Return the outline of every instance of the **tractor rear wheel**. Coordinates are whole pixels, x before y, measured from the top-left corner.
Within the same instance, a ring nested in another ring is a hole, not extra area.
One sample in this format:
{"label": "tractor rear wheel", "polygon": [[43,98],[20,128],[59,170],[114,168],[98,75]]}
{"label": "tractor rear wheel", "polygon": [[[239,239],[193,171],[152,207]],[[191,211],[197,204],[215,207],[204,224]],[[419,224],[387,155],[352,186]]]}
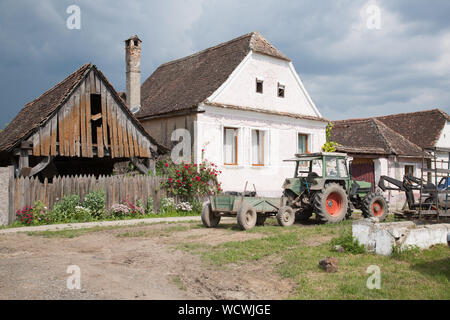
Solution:
{"label": "tractor rear wheel", "polygon": [[386,200],[381,194],[372,192],[370,193],[364,198],[361,209],[364,217],[366,218],[375,217],[381,221],[385,220],[388,214],[388,205]]}
{"label": "tractor rear wheel", "polygon": [[314,200],[314,211],[316,214],[316,218],[322,223],[337,223],[345,219],[348,209],[348,198],[346,193],[343,187],[336,183],[330,183],[325,185],[324,189],[316,193]]}
{"label": "tractor rear wheel", "polygon": [[282,226],[290,226],[294,224],[295,220],[295,214],[293,210],[290,206],[284,206],[280,208],[277,214],[277,220],[279,225]]}
{"label": "tractor rear wheel", "polygon": [[203,223],[206,227],[211,228],[215,227],[219,224],[221,217],[214,214],[212,210],[211,205],[208,201],[207,203],[205,203],[202,209],[202,213],[201,218]]}
{"label": "tractor rear wheel", "polygon": [[237,216],[237,222],[241,229],[246,230],[253,228],[256,224],[257,220],[257,214],[255,209],[250,205],[248,205],[244,204],[238,211]]}

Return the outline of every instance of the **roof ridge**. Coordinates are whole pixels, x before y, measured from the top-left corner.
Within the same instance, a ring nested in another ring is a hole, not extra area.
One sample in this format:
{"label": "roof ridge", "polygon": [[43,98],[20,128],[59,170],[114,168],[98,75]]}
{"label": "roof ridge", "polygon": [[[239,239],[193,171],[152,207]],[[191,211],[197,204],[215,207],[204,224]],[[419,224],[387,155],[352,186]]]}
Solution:
{"label": "roof ridge", "polygon": [[360,121],[367,121],[373,119],[383,119],[397,117],[408,115],[413,115],[421,113],[426,113],[438,111],[440,113],[445,117],[450,119],[450,117],[447,113],[442,110],[438,108],[434,108],[434,109],[423,110],[411,112],[407,112],[392,114],[382,116],[378,116],[363,118],[355,118],[340,120],[334,120],[333,123],[338,123],[338,122],[342,123]]}
{"label": "roof ridge", "polygon": [[84,64],[79,68],[60,81],[52,87],[39,96],[33,100],[25,104],[23,108],[27,108],[37,101],[38,100],[55,90],[59,87],[67,80],[78,72],[84,68],[88,68],[86,70],[93,66],[92,63],[87,63],[85,64]]}
{"label": "roof ridge", "polygon": [[[161,67],[184,61],[209,51],[215,50],[229,44],[243,39],[247,37],[252,37],[255,33],[256,32],[252,32],[245,34],[233,39],[227,41],[208,48],[202,50],[187,56],[167,62],[160,65],[159,67]],[[250,46],[249,44],[249,49],[251,49]]]}
{"label": "roof ridge", "polygon": [[379,120],[377,119],[373,119],[374,123],[376,124],[377,130],[380,134],[385,142],[392,151],[397,154],[396,148],[393,147],[386,138],[382,132],[380,132],[379,127],[380,125],[384,129],[392,133],[396,136],[397,136],[401,139],[419,149],[422,150],[422,148],[413,142],[411,141],[401,134],[397,132]]}

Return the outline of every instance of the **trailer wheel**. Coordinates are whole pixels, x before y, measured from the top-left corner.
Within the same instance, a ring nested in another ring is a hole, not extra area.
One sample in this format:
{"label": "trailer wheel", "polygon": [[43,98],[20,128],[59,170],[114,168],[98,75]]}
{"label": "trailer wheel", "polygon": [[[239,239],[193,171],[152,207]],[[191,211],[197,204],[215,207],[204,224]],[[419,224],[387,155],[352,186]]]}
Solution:
{"label": "trailer wheel", "polygon": [[257,215],[256,211],[252,206],[244,204],[238,211],[237,216],[237,222],[241,229],[246,230],[253,228],[256,224],[257,220]]}
{"label": "trailer wheel", "polygon": [[264,224],[267,218],[267,216],[263,215],[257,215],[256,226],[264,226]]}
{"label": "trailer wheel", "polygon": [[345,219],[348,209],[348,198],[346,193],[343,187],[336,183],[330,183],[325,185],[324,189],[316,193],[314,200],[314,205],[315,209],[316,217],[321,223],[336,223],[340,222]]}
{"label": "trailer wheel", "polygon": [[365,218],[374,217],[378,218],[381,221],[385,220],[388,214],[388,205],[386,200],[381,194],[377,193],[370,193],[364,198],[361,210]]}
{"label": "trailer wheel", "polygon": [[295,220],[295,214],[292,208],[288,206],[285,206],[280,208],[277,214],[277,220],[279,225],[282,226],[290,226],[294,224]]}
{"label": "trailer wheel", "polygon": [[214,214],[213,210],[212,212],[211,204],[209,202],[203,205],[202,212],[201,218],[203,223],[206,227],[211,228],[215,227],[219,224],[221,217]]}

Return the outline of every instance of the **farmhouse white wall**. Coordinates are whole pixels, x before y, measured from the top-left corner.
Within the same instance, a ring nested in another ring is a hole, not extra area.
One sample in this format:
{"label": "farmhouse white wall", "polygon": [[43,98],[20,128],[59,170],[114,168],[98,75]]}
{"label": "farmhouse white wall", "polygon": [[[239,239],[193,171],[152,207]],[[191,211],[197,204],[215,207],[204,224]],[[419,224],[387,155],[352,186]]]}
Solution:
{"label": "farmhouse white wall", "polygon": [[[294,172],[293,164],[282,160],[292,158],[297,151],[297,133],[305,133],[310,135],[310,152],[319,152],[325,141],[325,131],[326,123],[317,121],[295,119],[290,117],[264,114],[256,112],[226,109],[204,105],[205,112],[197,115],[196,130],[197,136],[195,150],[197,162],[201,159],[201,150],[205,149],[204,158],[220,166],[222,173],[220,180],[225,191],[242,191],[247,180],[249,184],[247,190],[253,190],[253,183],[259,194],[267,196],[280,196],[282,183],[286,177],[292,177]],[[234,127],[239,129],[238,138],[238,166],[223,165],[223,127]],[[251,129],[264,130],[266,134],[265,155],[265,165],[261,167],[252,166],[251,143]]]}
{"label": "farmhouse white wall", "polygon": [[[320,117],[321,116],[305,89],[293,66],[293,64],[287,61],[256,53],[251,52],[236,69],[225,83],[213,94],[207,100],[218,103],[257,108],[273,111],[284,112]],[[256,93],[256,78],[263,81],[263,93]],[[285,98],[278,97],[278,83],[285,85]]]}

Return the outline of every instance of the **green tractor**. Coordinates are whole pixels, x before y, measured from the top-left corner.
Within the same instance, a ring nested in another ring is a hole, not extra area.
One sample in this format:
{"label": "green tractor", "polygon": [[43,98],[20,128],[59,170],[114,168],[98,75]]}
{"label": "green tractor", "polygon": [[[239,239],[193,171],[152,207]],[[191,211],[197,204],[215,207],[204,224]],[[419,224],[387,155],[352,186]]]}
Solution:
{"label": "green tractor", "polygon": [[377,217],[380,221],[385,219],[388,213],[388,204],[380,192],[372,192],[372,183],[352,180],[348,167],[346,153],[326,152],[307,154],[296,154],[296,158],[284,161],[292,161],[296,163],[294,177],[286,179],[283,185],[283,195],[288,199],[287,203],[295,212],[296,221],[309,219],[315,213],[316,219],[323,223],[336,223],[350,217],[354,209],[360,209],[365,217]]}

